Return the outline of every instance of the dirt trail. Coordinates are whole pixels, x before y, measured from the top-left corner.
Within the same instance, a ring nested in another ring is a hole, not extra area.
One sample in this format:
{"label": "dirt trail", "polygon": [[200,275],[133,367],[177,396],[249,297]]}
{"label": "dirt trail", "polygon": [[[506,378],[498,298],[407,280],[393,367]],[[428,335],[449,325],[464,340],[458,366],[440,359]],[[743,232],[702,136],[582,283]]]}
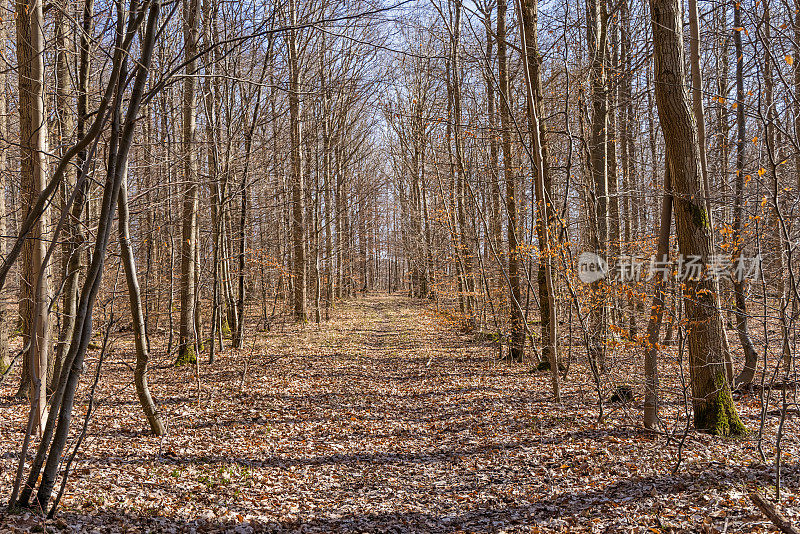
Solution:
{"label": "dirt trail", "polygon": [[[550,404],[547,374],[532,374],[526,366],[495,364],[492,349],[453,329],[425,305],[395,296],[374,296],[339,305],[330,323],[256,334],[253,352],[224,350],[213,366],[201,365],[202,388],[199,405],[193,369],[156,366],[150,380],[169,425],[169,435],[161,440],[144,435],[127,365],[133,358],[127,338],[116,340],[106,368],[97,410],[63,502],[62,521],[80,531],[116,532],[221,531],[387,532],[520,531],[559,531],[568,525],[575,532],[646,526],[661,529],[670,523],[691,530],[694,513],[725,512],[732,527],[744,528],[749,507],[739,487],[749,481],[769,482],[741,459],[750,455],[747,442],[726,444],[730,466],[702,460],[703,436],[689,442],[686,467],[676,476],[669,474],[675,450],[637,429],[621,409],[611,408],[608,423],[598,427],[591,385],[575,380],[565,385],[563,407]],[[20,403],[0,402],[0,495],[7,496],[25,411]],[[790,464],[783,473],[788,486],[797,485],[797,471]],[[0,517],[0,532],[5,528],[20,517]],[[0,395],[11,395],[14,380],[0,387]],[[722,526],[721,514],[710,521]]]}

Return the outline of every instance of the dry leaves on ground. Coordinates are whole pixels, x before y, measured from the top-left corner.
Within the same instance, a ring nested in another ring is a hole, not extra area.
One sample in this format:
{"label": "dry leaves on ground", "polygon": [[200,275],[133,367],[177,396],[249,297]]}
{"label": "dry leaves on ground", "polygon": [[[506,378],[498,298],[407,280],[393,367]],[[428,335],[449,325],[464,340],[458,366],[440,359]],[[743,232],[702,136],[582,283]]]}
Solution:
{"label": "dry leaves on ground", "polygon": [[[532,372],[527,365],[498,364],[490,345],[444,325],[440,316],[424,305],[398,297],[375,296],[339,305],[331,322],[256,334],[243,351],[224,350],[213,365],[200,364],[200,392],[191,366],[175,368],[165,359],[154,364],[150,383],[170,426],[164,439],[148,437],[136,402],[129,365],[133,358],[125,337],[117,339],[105,365],[97,407],[56,520],[45,522],[33,514],[0,516],[1,531],[116,532],[766,532],[773,528],[748,500],[747,492],[755,488],[770,488],[775,472],[760,463],[753,439],[727,441],[693,433],[684,442],[681,468],[673,475],[679,442],[647,433],[638,427],[639,406],[606,406],[606,419],[599,424],[597,400],[587,374],[575,364],[565,385],[563,405],[550,402],[548,374]],[[25,404],[10,399],[16,385],[11,379],[0,388],[0,496],[9,493],[24,426]],[[795,502],[798,481],[796,423],[789,418],[784,443],[782,511],[790,518],[800,518]],[[757,428],[758,400],[746,397],[738,404],[749,428]],[[771,443],[772,424],[767,427],[765,448]],[[680,412],[679,406],[666,407],[664,413]],[[613,371],[625,377],[625,367]]]}

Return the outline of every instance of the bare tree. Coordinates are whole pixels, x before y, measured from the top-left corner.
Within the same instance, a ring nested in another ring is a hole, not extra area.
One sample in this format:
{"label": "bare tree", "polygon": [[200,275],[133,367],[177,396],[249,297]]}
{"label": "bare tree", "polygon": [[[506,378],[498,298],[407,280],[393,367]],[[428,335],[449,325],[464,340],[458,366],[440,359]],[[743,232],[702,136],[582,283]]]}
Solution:
{"label": "bare tree", "polygon": [[291,201],[293,265],[294,303],[294,318],[299,322],[305,322],[307,318],[306,305],[306,269],[304,203],[304,179],[301,162],[301,155],[300,94],[300,68],[296,35],[297,31],[294,27],[297,23],[297,7],[294,0],[290,0],[288,7],[288,24],[290,28],[287,33],[287,41],[289,69],[289,98],[291,142]]}
{"label": "bare tree", "polygon": [[187,74],[184,79],[183,88],[182,115],[183,120],[182,141],[183,174],[184,184],[181,253],[181,289],[178,358],[178,363],[194,363],[197,356],[197,333],[195,328],[197,289],[196,285],[197,269],[197,215],[199,200],[199,191],[197,161],[194,144],[196,129],[196,73],[198,69],[197,56],[200,36],[199,29],[200,6],[198,0],[183,0],[183,26],[185,69]]}
{"label": "bare tree", "polygon": [[549,362],[553,395],[556,402],[560,402],[560,387],[559,382],[557,314],[553,281],[552,265],[554,256],[549,233],[551,207],[553,203],[552,192],[547,186],[546,175],[548,171],[545,135],[546,131],[542,119],[542,100],[541,61],[538,48],[538,12],[535,0],[519,0],[520,23],[523,48],[523,62],[527,92],[529,127],[532,140],[532,154],[534,175],[534,190],[538,213],[537,230],[540,246],[539,271],[538,275],[542,330],[542,342],[545,350],[543,355]]}
{"label": "bare tree", "polygon": [[[589,166],[591,171],[592,181],[590,196],[589,246],[594,253],[601,257],[606,256],[609,235],[608,186],[607,150],[608,146],[606,139],[608,132],[608,92],[606,66],[607,60],[607,47],[608,8],[606,0],[587,0],[587,41],[589,48],[592,111]],[[606,292],[601,279],[592,284],[592,300],[589,304],[590,308],[590,364],[604,368],[606,355],[605,336],[607,316]]]}
{"label": "bare tree", "polygon": [[[702,173],[696,125],[691,114],[686,85],[682,16],[678,0],[651,0],[656,100],[667,149],[667,165],[673,183],[676,227],[680,253],[686,257],[698,256],[706,265],[712,252],[713,242],[709,218],[702,197]],[[726,347],[721,313],[717,304],[718,284],[714,277],[687,280],[684,292],[684,303],[687,319],[687,343],[689,351],[694,421],[697,428],[725,436],[739,435],[746,432],[734,405],[726,373]]]}
{"label": "bare tree", "polygon": [[509,357],[512,361],[520,361],[524,358],[525,329],[523,311],[521,306],[522,298],[520,279],[521,262],[518,238],[517,185],[517,177],[512,160],[511,137],[511,110],[506,39],[506,19],[507,5],[506,0],[497,0],[497,26],[498,88],[500,96],[500,110],[502,137],[503,169],[506,199],[505,204],[507,219],[508,282],[509,290],[511,335]]}
{"label": "bare tree", "polygon": [[[36,199],[47,186],[45,154],[47,147],[46,138],[44,76],[44,44],[42,4],[39,0],[20,0],[16,7],[17,37],[17,55],[19,66],[19,93],[21,168],[23,203],[32,210]],[[48,308],[50,293],[45,261],[47,244],[45,239],[50,211],[45,210],[34,225],[25,245],[22,269],[20,312],[23,322],[23,344],[27,347],[26,361],[30,379],[30,399],[36,415],[34,426],[40,433],[47,417],[46,392],[46,383],[50,345],[50,329]]]}
{"label": "bare tree", "polygon": [[[8,123],[7,74],[3,69],[0,73],[0,140],[1,144],[0,151],[0,257],[6,255],[6,239],[8,224],[5,171],[8,165],[8,160],[6,152],[8,148]],[[7,300],[4,296],[0,298],[0,375],[6,372],[11,363],[8,334],[9,320],[9,306]],[[5,59],[5,54],[7,43],[7,22],[3,19],[0,23],[0,59]]]}

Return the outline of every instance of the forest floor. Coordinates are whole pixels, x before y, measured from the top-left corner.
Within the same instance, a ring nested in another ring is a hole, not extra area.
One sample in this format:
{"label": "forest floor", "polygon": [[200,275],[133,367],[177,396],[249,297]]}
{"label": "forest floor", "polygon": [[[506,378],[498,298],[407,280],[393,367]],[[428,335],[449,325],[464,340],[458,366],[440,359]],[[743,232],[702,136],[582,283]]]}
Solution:
{"label": "forest floor", "polygon": [[[551,402],[548,373],[535,373],[526,365],[498,363],[492,346],[460,331],[428,305],[395,296],[374,296],[340,304],[328,323],[253,334],[243,351],[224,350],[212,366],[201,362],[199,384],[193,366],[175,367],[155,350],[150,383],[169,426],[164,438],[147,436],[132,385],[130,334],[116,336],[107,357],[86,441],[78,452],[57,517],[46,522],[33,514],[0,515],[0,531],[141,532],[768,532],[772,527],[748,501],[747,492],[758,488],[773,497],[774,471],[758,461],[755,439],[723,440],[691,432],[685,439],[677,472],[679,441],[645,432],[639,425],[640,405],[605,405],[605,419],[598,423],[598,403],[585,369],[571,369],[560,406]],[[8,496],[23,434],[26,404],[13,400],[16,376],[0,386],[0,496]],[[791,518],[800,519],[796,422],[789,417],[786,428],[781,509]],[[757,431],[757,398],[744,398],[738,403],[745,423]],[[88,362],[86,378],[94,376],[97,354]],[[770,447],[774,420],[769,420],[764,446]],[[82,404],[75,419],[76,427],[87,408]]]}

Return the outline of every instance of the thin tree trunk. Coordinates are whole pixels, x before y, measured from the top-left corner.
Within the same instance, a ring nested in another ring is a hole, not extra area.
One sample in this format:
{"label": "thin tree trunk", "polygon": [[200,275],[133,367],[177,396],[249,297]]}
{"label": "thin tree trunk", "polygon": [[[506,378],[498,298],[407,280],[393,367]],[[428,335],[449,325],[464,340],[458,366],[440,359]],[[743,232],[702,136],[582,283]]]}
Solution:
{"label": "thin tree trunk", "polygon": [[[626,244],[624,250],[625,254],[631,254],[634,236],[639,231],[635,221],[638,204],[633,197],[633,192],[636,181],[634,161],[636,157],[633,133],[636,121],[634,112],[633,97],[633,81],[631,44],[629,39],[623,38],[621,42],[621,53],[622,83],[620,94],[620,102],[622,109],[620,134],[622,149],[623,183],[622,182],[624,221],[623,238]],[[629,324],[629,339],[636,339],[638,332],[637,323],[636,299],[632,291],[628,296],[626,304]],[[630,35],[630,8],[628,0],[622,0],[621,5],[622,30],[623,36]]]}
{"label": "thin tree trunk", "polygon": [[502,245],[502,238],[501,231],[502,227],[501,218],[501,196],[499,176],[499,158],[497,137],[496,120],[495,88],[493,68],[493,49],[494,35],[491,24],[491,8],[487,8],[486,17],[486,64],[484,76],[486,85],[488,122],[489,126],[489,154],[488,171],[490,184],[491,214],[490,233],[495,249],[500,250]]}
{"label": "thin tree trunk", "polygon": [[[727,26],[727,5],[721,5],[716,19],[717,25],[716,30],[717,35],[724,36],[716,53],[715,73],[717,82],[716,89],[721,100],[717,108],[716,127],[718,139],[717,144],[718,157],[717,162],[717,179],[716,188],[725,196],[728,192],[729,134],[728,109],[729,103],[727,99],[729,89],[728,85],[729,69],[729,40]],[[726,222],[730,220],[729,213],[729,208],[726,204],[721,211],[721,218]]]}
{"label": "thin tree trunk", "polygon": [[138,398],[153,435],[160,436],[165,435],[165,427],[148,385],[147,374],[147,367],[149,359],[149,352],[145,332],[145,324],[142,309],[141,295],[133,250],[130,241],[128,198],[127,191],[127,162],[123,162],[121,172],[121,183],[118,195],[119,218],[118,225],[122,262],[124,267],[129,296],[130,308],[132,319],[136,356],[136,366],[134,372],[134,381]]}
{"label": "thin tree trunk", "polygon": [[[5,69],[0,69],[0,141],[3,145],[0,145],[0,258],[7,254],[6,237],[8,230],[6,200],[6,174],[8,161],[6,151],[10,148],[7,142],[8,136],[8,101],[7,74]],[[8,337],[9,323],[9,304],[6,295],[0,295],[0,375],[6,371],[11,363],[11,359],[9,355],[9,341]],[[7,20],[0,20],[0,46],[4,51],[7,45]]]}
{"label": "thin tree trunk", "polygon": [[[735,180],[735,188],[733,230],[732,236],[733,242],[733,261],[735,265],[742,257],[742,240],[744,205],[744,185],[746,140],[745,117],[744,63],[742,39],[742,31],[736,31],[741,25],[741,4],[737,2],[734,6],[734,40],[736,59],[736,86],[737,102],[736,113],[737,135],[737,166]],[[746,280],[739,276],[734,276],[733,285],[736,327],[738,336],[744,353],[745,361],[743,371],[735,380],[734,387],[741,387],[752,381],[758,360],[758,356],[749,333],[746,297]],[[732,377],[732,370],[728,371],[729,382]]]}
{"label": "thin tree trunk", "polygon": [[460,0],[452,2],[453,12],[451,43],[453,119],[454,119],[454,135],[456,174],[456,213],[459,241],[457,245],[463,270],[463,278],[465,297],[465,324],[469,330],[475,328],[474,305],[474,279],[472,255],[466,220],[465,192],[466,188],[465,180],[467,179],[465,173],[462,122],[461,72],[460,51],[461,17],[461,5]]}
{"label": "thin tree trunk", "polygon": [[[56,143],[58,156],[63,156],[68,146],[72,144],[74,121],[74,113],[71,103],[73,93],[70,89],[69,61],[71,53],[71,40],[69,35],[68,4],[65,0],[58,0],[56,9],[55,32],[56,62]],[[70,272],[72,256],[80,253],[76,246],[75,234],[79,231],[77,221],[73,222],[65,228],[61,257],[62,276],[65,281],[62,299],[61,322],[63,326],[54,350],[54,357],[50,359],[48,373],[48,391],[57,382],[65,347],[72,333],[70,328],[77,304],[77,273]],[[76,179],[75,167],[71,166],[66,170],[61,190],[61,206],[65,210],[71,187],[75,187]]]}
{"label": "thin tree trunk", "polygon": [[199,37],[199,0],[183,0],[183,32],[187,75],[184,79],[182,109],[183,120],[182,143],[183,176],[184,182],[181,251],[181,284],[178,358],[177,363],[194,363],[197,356],[195,342],[195,306],[197,290],[195,282],[196,278],[197,216],[199,196],[197,160],[194,146],[196,127],[196,86],[197,56]]}
{"label": "thin tree trunk", "polygon": [[[18,0],[16,7],[17,39],[17,53],[19,69],[20,156],[23,205],[31,207],[47,186],[45,155],[46,149],[46,125],[44,83],[44,45],[42,4],[40,0]],[[45,237],[49,220],[49,210],[45,210],[38,219],[31,232],[25,246],[20,287],[22,292],[20,304],[23,323],[23,346],[27,346],[26,361],[28,365],[31,404],[36,407],[34,427],[40,434],[47,418],[46,394],[50,333],[48,308],[49,300],[49,282],[44,261],[47,245]]]}
{"label": "thin tree trunk", "polygon": [[306,271],[304,201],[304,178],[301,166],[301,134],[299,93],[300,89],[299,80],[300,75],[296,32],[295,26],[297,22],[297,7],[294,0],[290,0],[288,5],[289,15],[289,24],[292,28],[287,33],[287,41],[289,68],[289,95],[291,146],[291,164],[292,174],[291,187],[292,241],[293,253],[294,317],[297,322],[303,322],[307,321],[306,302]]}
{"label": "thin tree trunk", "polygon": [[[794,87],[793,104],[795,118],[794,123],[795,136],[800,138],[800,0],[794,0],[794,7],[795,13],[793,26],[794,34]],[[797,151],[794,157],[796,178],[795,187],[800,191],[800,151]]]}
{"label": "thin tree trunk", "polygon": [[697,0],[687,0],[687,9],[689,18],[690,40],[689,46],[693,112],[697,126],[698,143],[700,158],[705,204],[713,228],[713,215],[710,200],[710,189],[707,167],[707,151],[703,100],[702,99],[702,80],[700,66],[700,45],[699,20]]}
{"label": "thin tree trunk", "polygon": [[[244,343],[245,297],[246,253],[246,246],[247,242],[246,227],[249,203],[248,184],[252,147],[252,141],[262,103],[261,99],[262,85],[259,85],[255,95],[255,104],[252,119],[245,137],[245,157],[240,186],[240,209],[238,229],[238,269],[236,309],[238,314],[233,335],[233,346],[238,349],[242,348]],[[261,81],[263,82],[267,63],[271,55],[272,39],[270,43],[261,75]]]}
{"label": "thin tree trunk", "polygon": [[332,228],[334,224],[333,196],[332,191],[334,185],[332,181],[331,165],[332,161],[332,151],[330,145],[330,125],[326,118],[323,125],[323,155],[324,205],[325,227],[325,270],[324,275],[326,282],[325,300],[326,306],[326,317],[329,315],[335,294],[335,272],[333,242]]}
{"label": "thin tree trunk", "polygon": [[[619,24],[608,22],[610,26],[610,45],[611,51],[609,61],[610,72],[615,74],[610,75],[607,80],[607,129],[605,137],[607,161],[608,213],[608,261],[613,264],[620,255],[620,211],[618,174],[619,170],[617,149],[618,143],[618,118],[620,77],[613,75],[620,72],[619,53]],[[609,316],[610,320],[617,316],[616,312],[613,317]],[[617,313],[620,309],[615,306]]]}
{"label": "thin tree trunk", "polygon": [[[228,312],[223,319],[220,282],[224,277],[224,267],[227,263],[227,257],[223,249],[226,242],[225,227],[225,197],[227,193],[227,172],[220,172],[221,131],[220,122],[220,81],[215,71],[221,55],[220,46],[214,46],[217,37],[216,26],[218,3],[212,0],[203,0],[202,7],[204,16],[203,37],[205,47],[214,47],[214,53],[206,55],[205,69],[208,76],[204,77],[203,86],[205,109],[205,127],[208,146],[207,154],[208,179],[211,189],[211,214],[213,262],[212,267],[212,296],[210,345],[209,350],[209,364],[214,362],[216,343],[215,339],[218,333],[222,350],[222,340],[226,329],[236,331],[235,312],[233,315],[234,321],[232,325]],[[226,312],[231,301],[225,298]]]}
{"label": "thin tree trunk", "polygon": [[[605,259],[607,252],[609,222],[608,211],[608,176],[607,159],[608,95],[606,70],[607,48],[607,26],[608,14],[606,0],[588,0],[587,5],[589,58],[591,63],[590,74],[592,110],[590,152],[590,166],[592,175],[593,189],[590,205],[591,216],[589,239],[592,252]],[[599,279],[591,284],[590,319],[590,346],[589,357],[592,365],[598,365],[601,370],[605,368],[606,350],[605,336],[607,316],[606,293],[603,280]]]}
{"label": "thin tree trunk", "polygon": [[[88,181],[83,180],[84,164],[87,157],[87,151],[83,150],[77,154],[77,167],[79,171],[74,186],[79,187],[71,209],[67,239],[71,240],[66,248],[68,256],[64,284],[63,308],[62,312],[64,316],[56,358],[59,364],[55,365],[52,385],[58,384],[63,365],[63,358],[68,351],[73,338],[79,293],[79,275],[82,268],[82,257],[81,248],[86,238],[83,232],[81,221],[86,203],[86,195],[88,188]],[[79,140],[84,137],[88,115],[88,93],[90,58],[90,38],[92,27],[94,0],[86,0],[83,7],[82,24],[80,35],[80,51],[78,81],[77,118],[76,136]]]}
{"label": "thin tree trunk", "polygon": [[[656,276],[647,329],[647,344],[645,348],[644,366],[645,380],[644,423],[645,428],[652,429],[658,422],[658,387],[659,383],[658,366],[658,350],[659,336],[665,305],[665,294],[666,276]],[[671,232],[673,199],[672,192],[672,183],[669,165],[665,170],[660,226],[657,245],[656,260],[666,267],[669,259],[669,245]]]}
{"label": "thin tree trunk", "polygon": [[[773,56],[771,50],[771,32],[772,24],[770,0],[764,0],[763,23],[760,38],[764,54],[763,58],[764,72],[764,99],[763,104],[766,111],[766,123],[764,127],[765,139],[767,175],[766,180],[771,198],[767,220],[768,233],[766,239],[767,249],[770,254],[770,278],[776,292],[779,296],[781,310],[785,309],[788,289],[784,251],[788,250],[788,243],[783,234],[780,210],[785,201],[785,194],[781,187],[778,162],[782,161],[780,136],[776,136],[776,113],[774,100],[775,86],[773,75]],[[746,387],[755,377],[755,364],[750,375],[750,368],[745,367],[735,382],[738,387]],[[789,348],[789,337],[783,324],[783,348],[784,362],[787,369],[791,364],[791,352]]]}
{"label": "thin tree trunk", "polygon": [[517,222],[517,178],[513,166],[513,157],[511,149],[511,131],[508,68],[506,45],[506,17],[507,7],[506,0],[498,0],[497,8],[498,82],[499,86],[502,139],[503,166],[506,191],[507,231],[509,295],[511,334],[509,357],[512,361],[521,361],[524,356],[525,330],[523,312],[521,305],[520,264]]}

